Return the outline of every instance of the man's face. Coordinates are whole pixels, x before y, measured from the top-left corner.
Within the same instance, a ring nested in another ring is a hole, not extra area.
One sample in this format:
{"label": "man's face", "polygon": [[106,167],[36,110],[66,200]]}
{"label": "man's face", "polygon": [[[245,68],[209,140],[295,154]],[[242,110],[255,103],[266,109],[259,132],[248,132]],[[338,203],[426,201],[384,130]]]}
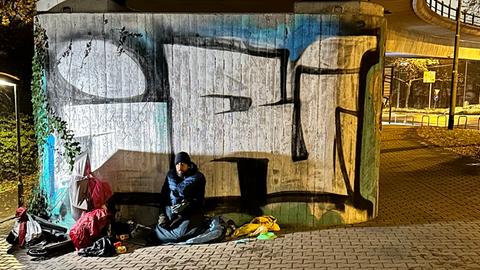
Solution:
{"label": "man's face", "polygon": [[176,172],[179,177],[183,177],[188,170],[189,169],[189,165],[185,163],[181,162],[180,162],[176,164]]}

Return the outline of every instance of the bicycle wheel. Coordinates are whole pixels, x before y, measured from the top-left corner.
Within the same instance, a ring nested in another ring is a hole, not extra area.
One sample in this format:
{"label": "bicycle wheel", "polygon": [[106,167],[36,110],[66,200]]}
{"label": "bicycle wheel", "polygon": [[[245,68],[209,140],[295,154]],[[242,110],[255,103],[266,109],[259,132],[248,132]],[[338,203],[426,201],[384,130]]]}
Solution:
{"label": "bicycle wheel", "polygon": [[29,256],[38,257],[43,257],[47,255],[47,250],[46,250],[42,247],[34,248],[36,247],[28,249],[27,253]]}

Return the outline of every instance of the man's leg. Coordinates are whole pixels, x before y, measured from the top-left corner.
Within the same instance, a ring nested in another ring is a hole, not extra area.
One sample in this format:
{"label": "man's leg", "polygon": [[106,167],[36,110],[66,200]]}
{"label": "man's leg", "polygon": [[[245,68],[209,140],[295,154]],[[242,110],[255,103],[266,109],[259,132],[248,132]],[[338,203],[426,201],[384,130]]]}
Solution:
{"label": "man's leg", "polygon": [[189,225],[190,221],[188,220],[183,220],[178,226],[178,227],[172,229],[168,228],[164,228],[157,225],[155,228],[155,233],[157,237],[161,243],[178,242],[182,241],[187,236],[187,232]]}

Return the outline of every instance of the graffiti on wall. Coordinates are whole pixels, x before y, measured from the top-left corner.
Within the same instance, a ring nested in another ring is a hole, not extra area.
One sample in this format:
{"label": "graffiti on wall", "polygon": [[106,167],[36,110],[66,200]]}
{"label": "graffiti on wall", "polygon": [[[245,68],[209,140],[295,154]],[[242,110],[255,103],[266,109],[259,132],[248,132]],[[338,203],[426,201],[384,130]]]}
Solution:
{"label": "graffiti on wall", "polygon": [[[380,60],[378,27],[353,27],[350,22],[322,15],[162,15],[70,14],[66,15],[42,15],[40,19],[50,38],[50,62],[47,86],[49,102],[69,125],[91,158],[92,169],[101,177],[109,181],[117,194],[132,196],[158,193],[175,152],[188,151],[207,177],[207,201],[210,208],[259,214],[265,205],[282,202],[329,202],[342,210],[345,203],[372,215],[376,200],[376,186],[362,193],[360,181],[378,181],[374,179],[360,179],[359,173],[365,95],[368,85],[368,73]],[[60,156],[56,156],[54,162],[43,160],[52,167],[44,180],[56,183],[51,189],[58,192],[68,185],[69,173]]]}

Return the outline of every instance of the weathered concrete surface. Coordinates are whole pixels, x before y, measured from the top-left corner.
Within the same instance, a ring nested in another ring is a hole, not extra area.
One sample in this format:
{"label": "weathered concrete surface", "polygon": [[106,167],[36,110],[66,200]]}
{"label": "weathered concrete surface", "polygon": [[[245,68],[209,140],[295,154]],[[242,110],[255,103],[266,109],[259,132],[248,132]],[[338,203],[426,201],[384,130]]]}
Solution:
{"label": "weathered concrete surface", "polygon": [[[422,144],[411,127],[395,127],[385,126],[382,136],[381,168],[379,217],[372,221],[354,226],[342,227],[303,232],[285,233],[273,241],[254,241],[244,244],[224,243],[194,246],[162,246],[137,249],[130,253],[110,258],[82,258],[73,253],[44,261],[34,262],[21,252],[15,255],[27,269],[294,269],[480,269],[480,211],[477,206],[480,196],[479,168],[472,165],[478,161],[456,155],[438,148]],[[2,251],[1,260],[7,255]],[[0,246],[5,250],[3,241]]]}
{"label": "weathered concrete surface", "polygon": [[[419,56],[453,58],[453,48],[455,32],[455,22],[439,16],[430,11],[424,0],[373,0],[369,2],[380,4],[388,11],[386,16],[388,23],[386,46],[387,53],[406,56]],[[266,13],[277,12],[294,12],[296,3],[305,4],[291,0],[266,0],[260,2],[251,0],[222,2],[213,0],[185,0],[179,4],[174,1],[143,1],[125,0],[126,9],[142,12],[233,12],[237,13],[248,12],[262,12]],[[78,1],[42,0],[38,2],[38,11],[61,12],[64,6],[73,7],[73,12],[115,12],[122,9],[118,5],[96,0],[97,5],[79,5]],[[459,57],[463,59],[480,60],[480,27],[472,27],[464,24],[461,40],[461,47]],[[363,1],[351,1],[359,3]]]}
{"label": "weathered concrete surface", "polygon": [[[174,153],[186,150],[207,178],[205,191],[207,203],[216,214],[262,213],[274,215],[284,224],[314,227],[362,222],[375,216],[378,181],[379,124],[383,69],[384,21],[381,6],[375,15],[350,13],[347,6],[342,14],[333,16],[325,9],[323,14],[118,14],[42,14],[37,17],[49,38],[48,53],[51,65],[46,70],[48,104],[67,125],[85,153],[89,154],[93,174],[109,182],[114,192],[130,199],[136,192],[153,193],[160,191]],[[42,189],[57,207],[52,212],[60,211],[71,174],[67,158],[47,146],[48,154],[42,158]],[[128,220],[132,211],[137,221],[155,222],[153,209],[120,211]],[[60,137],[55,135],[55,149],[63,148]]]}

